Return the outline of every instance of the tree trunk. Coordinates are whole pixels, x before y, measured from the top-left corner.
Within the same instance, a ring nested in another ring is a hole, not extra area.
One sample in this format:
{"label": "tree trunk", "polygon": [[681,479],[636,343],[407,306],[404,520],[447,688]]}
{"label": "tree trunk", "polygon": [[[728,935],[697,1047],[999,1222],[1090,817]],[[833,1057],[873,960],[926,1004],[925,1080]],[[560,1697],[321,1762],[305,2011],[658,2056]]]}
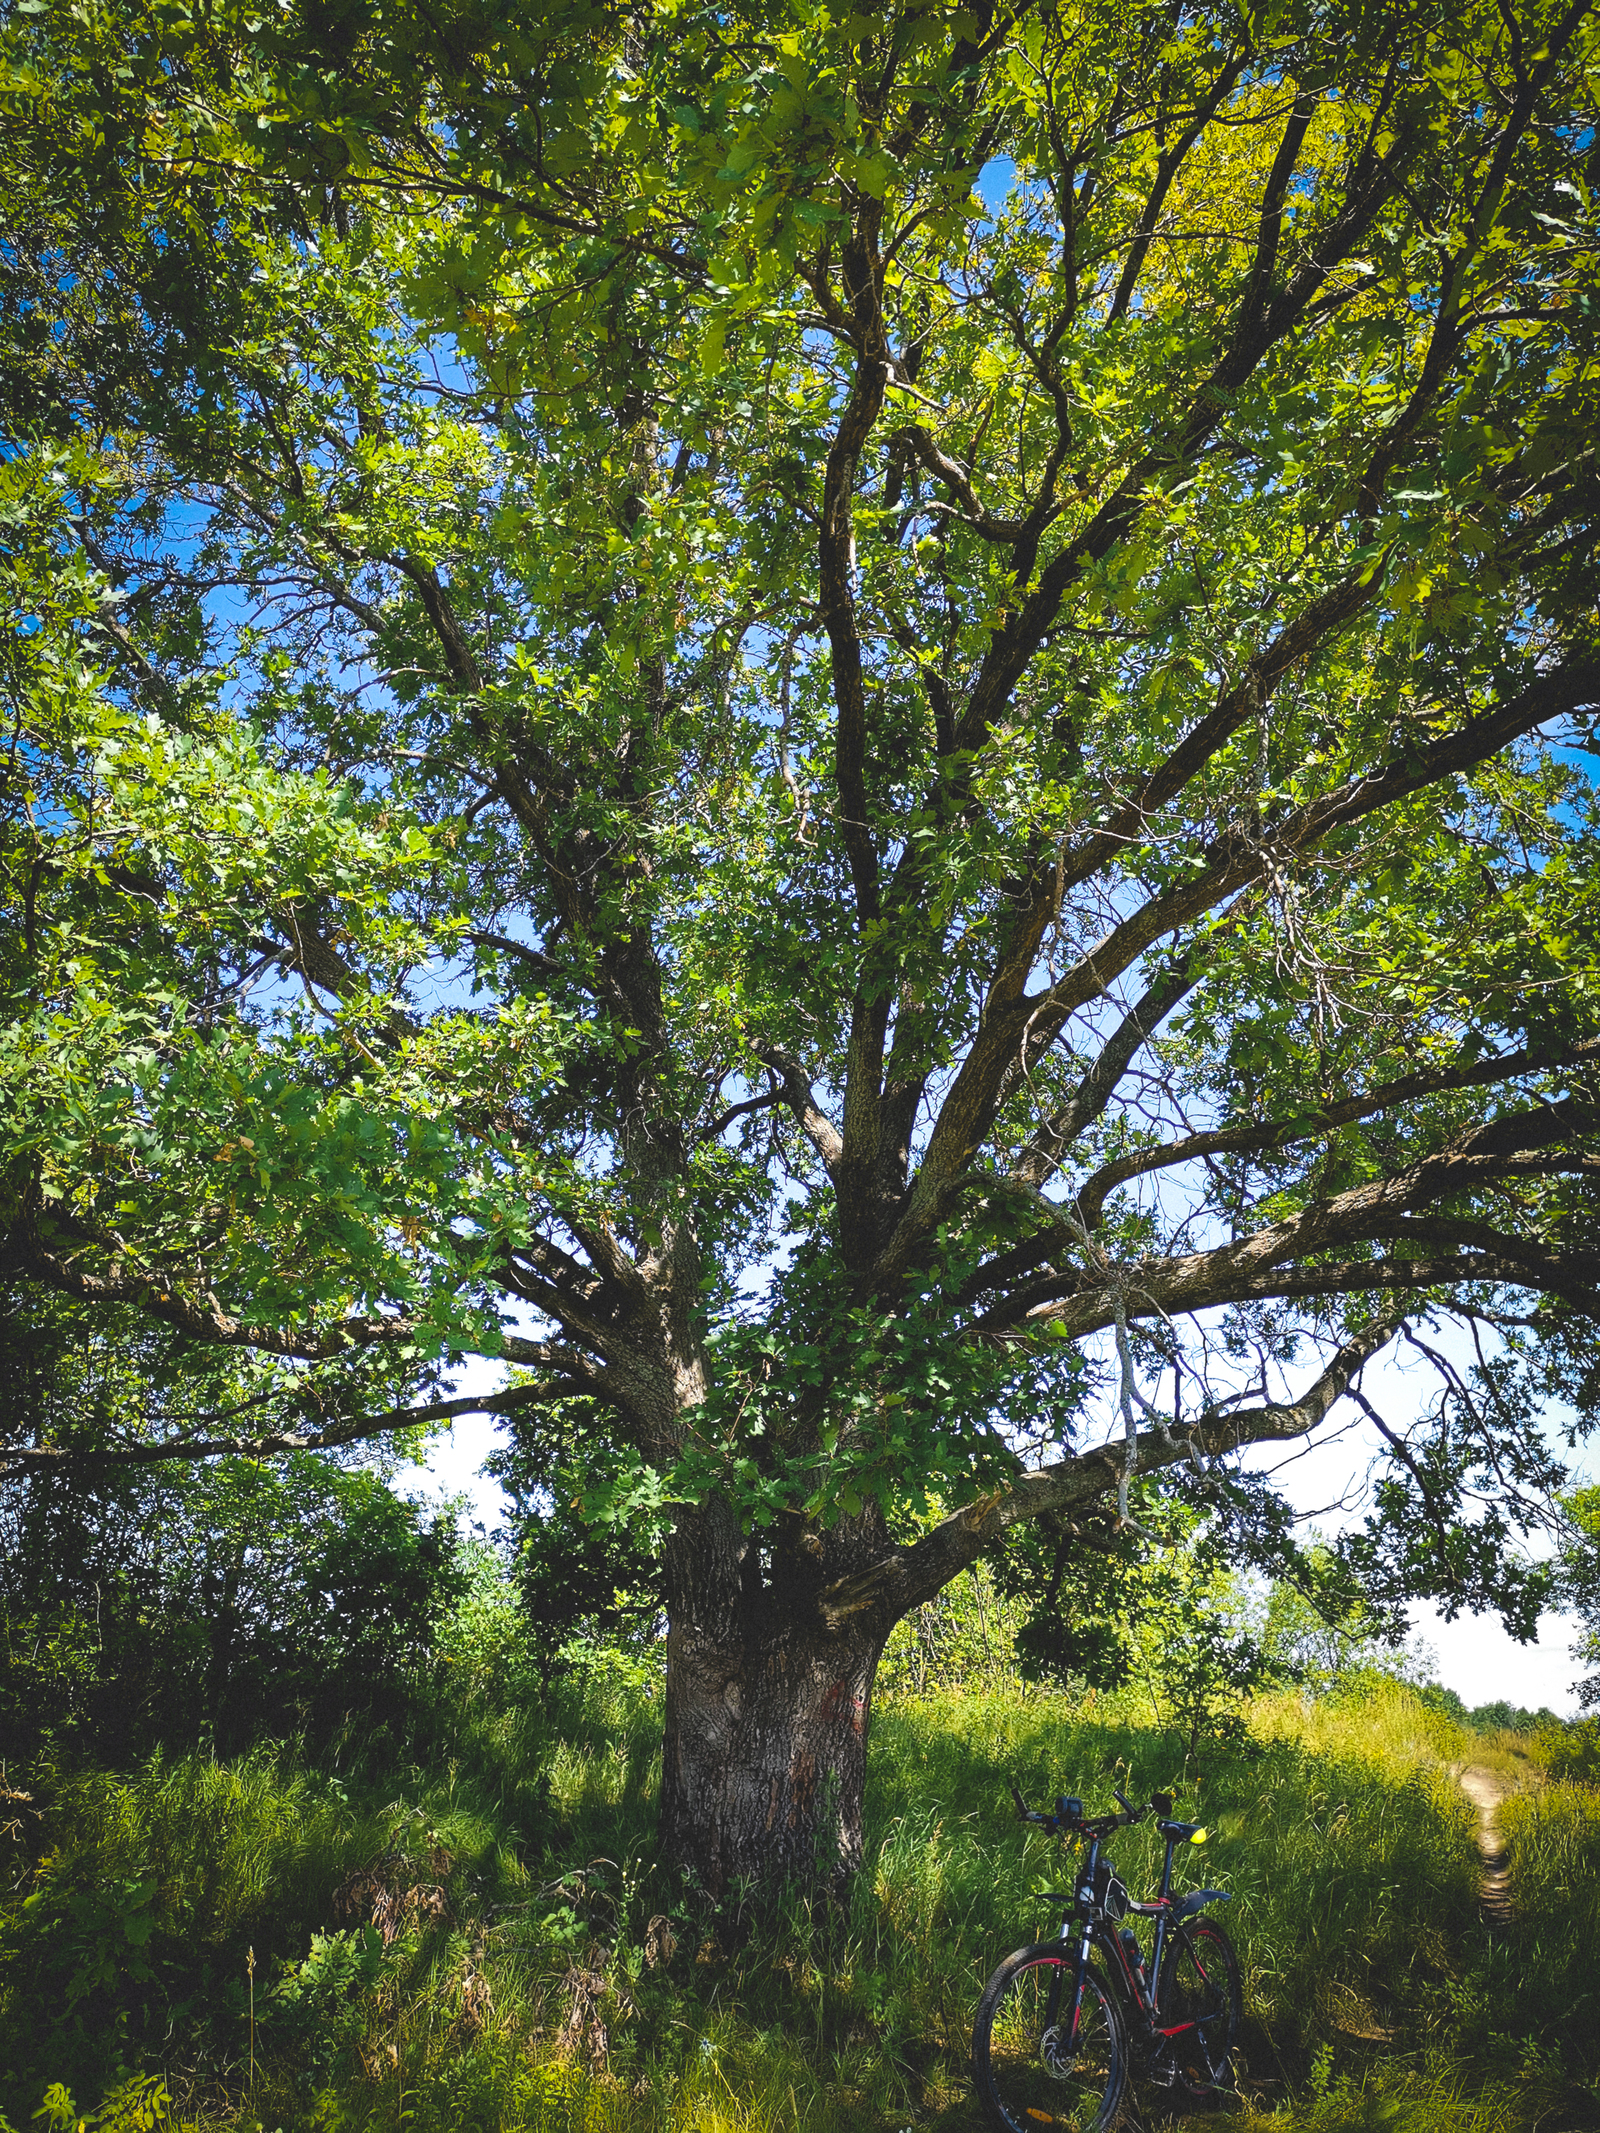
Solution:
{"label": "tree trunk", "polygon": [[865,1769],[872,1688],[881,1646],[793,1630],[759,1645],[728,1648],[682,1627],[669,1630],[661,1815],[663,1854],[719,1897],[738,1881],[774,1885],[786,1880],[842,1887],[862,1861]]}
{"label": "tree trunk", "polygon": [[837,1530],[808,1555],[762,1564],[755,1545],[723,1514],[711,1509],[681,1526],[668,1546],[668,1660],[660,1828],[664,1860],[692,1872],[709,1892],[720,1897],[738,1882],[774,1887],[786,1880],[842,1888],[862,1861],[864,1787],[872,1689],[885,1634],[879,1623],[853,1622],[843,1631],[829,1631],[815,1604],[820,1583],[838,1554],[854,1552]]}

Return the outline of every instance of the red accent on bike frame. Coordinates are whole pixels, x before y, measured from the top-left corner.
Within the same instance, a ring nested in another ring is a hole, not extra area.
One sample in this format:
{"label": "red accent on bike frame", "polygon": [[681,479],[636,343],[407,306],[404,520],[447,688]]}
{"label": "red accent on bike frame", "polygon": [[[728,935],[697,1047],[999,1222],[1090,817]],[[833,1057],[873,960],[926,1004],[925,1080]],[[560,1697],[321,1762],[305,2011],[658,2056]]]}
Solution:
{"label": "red accent on bike frame", "polygon": [[[1072,2016],[1072,2022],[1071,2041],[1075,2044],[1081,2009],[1080,2005],[1075,2004]],[[1046,1956],[1041,1961],[1058,1968],[1069,1967],[1067,1959],[1062,1957],[1054,1956]]]}
{"label": "red accent on bike frame", "polygon": [[1125,1975],[1132,1990],[1136,2004],[1146,2013],[1153,2008],[1153,1995],[1141,1981],[1139,1974],[1135,1971],[1119,1934],[1114,1934],[1112,1938]]}
{"label": "red accent on bike frame", "polygon": [[[1081,2018],[1081,1998],[1076,1999],[1072,2010],[1069,2042],[1075,2047]],[[1044,1961],[1058,1968],[1068,1967],[1067,1958],[1055,1956],[1046,1956]],[[1071,1967],[1076,1968],[1075,1962]]]}
{"label": "red accent on bike frame", "polygon": [[[1191,2030],[1198,2030],[1201,2018],[1183,2023],[1171,2029],[1158,2029],[1157,2034],[1170,2038]],[[1191,1956],[1203,1982],[1209,1983],[1209,1979],[1197,1954],[1191,1945],[1190,1952]]]}

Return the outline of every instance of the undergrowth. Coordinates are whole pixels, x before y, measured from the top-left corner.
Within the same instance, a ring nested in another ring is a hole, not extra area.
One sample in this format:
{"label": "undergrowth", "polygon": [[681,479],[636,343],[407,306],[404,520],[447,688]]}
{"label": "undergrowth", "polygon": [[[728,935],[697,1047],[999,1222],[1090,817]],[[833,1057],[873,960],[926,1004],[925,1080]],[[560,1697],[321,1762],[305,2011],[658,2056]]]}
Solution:
{"label": "undergrowth", "polygon": [[[1183,1739],[1151,1726],[1136,1704],[993,1689],[887,1699],[874,1717],[866,1865],[847,1907],[738,1898],[717,1908],[652,1863],[661,1701],[648,1668],[620,1661],[578,1683],[511,1698],[490,1672],[462,1673],[434,1706],[342,1742],[312,1766],[284,1747],[231,1761],[157,1756],[126,1772],[12,1770],[0,1947],[0,2108],[21,2129],[45,2097],[104,2100],[96,2133],[130,2133],[163,2117],[213,2133],[348,2128],[355,2133],[502,2133],[555,2127],[637,2133],[871,2133],[976,2127],[966,2079],[967,2036],[982,1981],[1002,1953],[1053,1924],[1033,1890],[1059,1880],[1059,1855],[1011,1819],[1005,1786],[1107,1801],[1110,1783],[1175,1784],[1212,1839],[1184,1868],[1232,1897],[1222,1910],[1246,1971],[1242,2099],[1229,2123],[1245,2133],[1591,2125],[1597,2025],[1585,1973],[1600,1932],[1600,1800],[1583,1784],[1560,1780],[1513,1794],[1504,1807],[1518,1917],[1494,1940],[1479,1918],[1474,1818],[1450,1771],[1475,1751],[1450,1718],[1386,1679],[1310,1703],[1289,1695],[1256,1704],[1248,1745],[1185,1764]],[[1135,1887],[1158,1866],[1157,1840],[1140,1830],[1119,1841],[1118,1861]]]}

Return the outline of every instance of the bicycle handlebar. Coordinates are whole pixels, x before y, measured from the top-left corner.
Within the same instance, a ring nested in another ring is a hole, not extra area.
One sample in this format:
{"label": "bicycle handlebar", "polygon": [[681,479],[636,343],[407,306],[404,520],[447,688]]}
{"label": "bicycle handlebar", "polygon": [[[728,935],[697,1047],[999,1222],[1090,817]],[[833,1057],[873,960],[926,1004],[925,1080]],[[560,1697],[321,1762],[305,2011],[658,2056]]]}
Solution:
{"label": "bicycle handlebar", "polygon": [[[1009,1787],[1020,1820],[1051,1829],[1056,1829],[1064,1826],[1058,1814],[1054,1816],[1028,1809],[1018,1788],[1013,1781]],[[1057,1801],[1058,1811],[1064,1805],[1077,1804],[1081,1813],[1081,1803]]]}
{"label": "bicycle handlebar", "polygon": [[1136,1807],[1116,1785],[1110,1788],[1122,1811],[1097,1817],[1086,1816],[1082,1800],[1074,1796],[1062,1796],[1057,1799],[1054,1815],[1028,1808],[1014,1780],[1009,1787],[1020,1820],[1065,1835],[1104,1836],[1119,1828],[1136,1825],[1153,1812],[1163,1817],[1171,1815],[1172,1795],[1164,1792],[1155,1793],[1147,1806]]}

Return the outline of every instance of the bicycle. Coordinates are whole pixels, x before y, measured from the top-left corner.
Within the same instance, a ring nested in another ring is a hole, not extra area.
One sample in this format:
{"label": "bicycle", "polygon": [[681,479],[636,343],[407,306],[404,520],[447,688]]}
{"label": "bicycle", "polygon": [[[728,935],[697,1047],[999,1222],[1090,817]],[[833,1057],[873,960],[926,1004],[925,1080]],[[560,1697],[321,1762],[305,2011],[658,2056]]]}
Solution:
{"label": "bicycle", "polygon": [[[1220,1923],[1197,1915],[1211,1902],[1231,1900],[1227,1891],[1200,1889],[1174,1900],[1170,1889],[1177,1846],[1205,1842],[1204,1828],[1172,1819],[1172,1795],[1155,1792],[1147,1809],[1136,1808],[1113,1786],[1121,1811],[1090,1818],[1077,1797],[1059,1797],[1054,1815],[1030,1810],[1012,1786],[1019,1817],[1088,1847],[1071,1892],[1044,1891],[1044,1900],[1065,1906],[1059,1937],[1020,1948],[998,1965],[984,1990],[973,2031],[973,2079],[985,2113],[1005,2133],[1039,2133],[1039,2128],[1100,2129],[1113,2126],[1126,2096],[1132,2046],[1149,2078],[1197,2104],[1231,2088],[1231,2056],[1242,2010],[1237,1957]],[[1115,1831],[1141,1822],[1153,1811],[1166,1848],[1159,1892],[1151,1902],[1135,1903],[1102,1848]],[[1154,1939],[1147,1966],[1137,1935],[1122,1921],[1130,1915],[1154,1919]]]}

